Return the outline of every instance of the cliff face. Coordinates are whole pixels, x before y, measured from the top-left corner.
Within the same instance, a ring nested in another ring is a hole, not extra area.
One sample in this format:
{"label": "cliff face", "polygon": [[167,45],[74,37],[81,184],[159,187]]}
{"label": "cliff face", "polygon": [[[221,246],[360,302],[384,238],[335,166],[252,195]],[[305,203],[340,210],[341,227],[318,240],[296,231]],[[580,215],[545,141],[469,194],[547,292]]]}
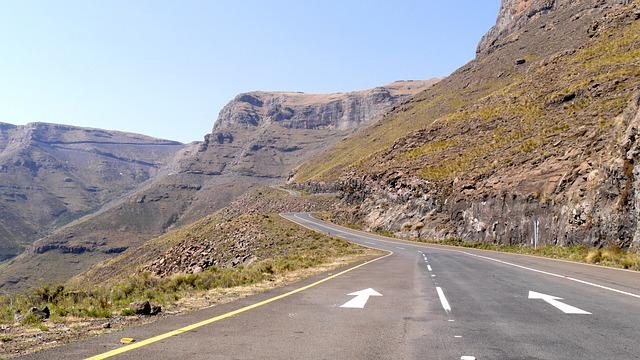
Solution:
{"label": "cliff face", "polygon": [[504,1],[498,25],[484,39],[494,38],[498,41],[483,44],[478,58],[387,115],[382,121],[304,164],[293,178],[298,182],[341,189],[347,205],[344,216],[372,228],[390,230],[402,236],[441,238],[456,237],[471,241],[529,245],[537,232],[539,244],[581,244],[599,246],[640,247],[638,224],[640,197],[637,139],[638,102],[640,97],[640,3],[623,1],[533,2]]}
{"label": "cliff face", "polygon": [[371,122],[376,119],[392,106],[399,103],[431,85],[435,81],[398,81],[388,85],[372,89],[347,93],[323,94],[315,94],[276,92],[252,92],[239,95],[222,109],[213,133],[241,127],[248,128],[256,126],[271,124],[279,124],[285,128],[312,129],[326,129],[349,130]]}
{"label": "cliff face", "polygon": [[41,236],[81,216],[118,197],[156,175],[174,153],[182,147],[180,143],[157,139],[135,134],[41,123],[36,123],[23,126],[0,124],[0,259],[6,259],[16,255],[26,246]]}
{"label": "cliff face", "polygon": [[204,142],[194,157],[181,160],[182,169],[193,173],[224,174],[238,174],[259,177],[284,179],[288,176],[291,169],[309,157],[360,127],[368,125],[377,120],[390,108],[405,101],[417,93],[433,85],[437,80],[401,81],[373,89],[346,93],[324,94],[288,93],[280,92],[252,92],[239,95],[222,109],[211,133],[206,136]]}
{"label": "cliff face", "polygon": [[[435,81],[402,81],[375,89],[339,94],[315,94],[256,92],[239,95],[223,109],[210,134],[206,135],[204,142],[190,144],[184,147],[169,161],[165,171],[131,193],[110,203],[99,211],[83,218],[37,241],[29,250],[0,270],[0,283],[18,287],[45,281],[64,280],[98,262],[135,247],[175,226],[191,223],[223,207],[253,186],[277,183],[286,180],[292,169],[313,155],[343,139],[358,128],[374,122],[386,111],[433,84]],[[42,273],[37,271],[36,263],[47,263],[50,270]],[[73,267],[63,265],[73,263]]]}
{"label": "cliff face", "polygon": [[[483,37],[480,42],[477,50],[478,54],[486,54],[510,42],[517,41],[520,31],[530,23],[537,21],[539,28],[537,31],[543,31],[552,29],[557,26],[562,26],[562,24],[554,23],[554,16],[546,16],[550,14],[554,15],[560,12],[572,13],[574,16],[579,17],[584,15],[588,16],[593,10],[600,11],[605,8],[631,3],[631,0],[607,0],[599,1],[587,0],[583,1],[567,0],[502,0],[500,9],[496,23]],[[584,3],[589,3],[587,7],[584,7]]]}

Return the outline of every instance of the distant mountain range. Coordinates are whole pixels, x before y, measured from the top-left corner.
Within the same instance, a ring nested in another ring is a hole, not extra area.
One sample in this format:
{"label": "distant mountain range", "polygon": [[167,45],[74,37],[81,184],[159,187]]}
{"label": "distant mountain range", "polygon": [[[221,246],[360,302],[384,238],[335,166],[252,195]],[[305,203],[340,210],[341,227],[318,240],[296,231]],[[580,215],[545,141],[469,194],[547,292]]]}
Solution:
{"label": "distant mountain range", "polygon": [[0,259],[7,259],[15,256],[34,241],[56,229],[84,215],[95,211],[110,201],[120,197],[161,172],[172,158],[184,146],[177,142],[157,139],[141,135],[120,132],[41,123],[35,123],[22,126],[0,123]]}

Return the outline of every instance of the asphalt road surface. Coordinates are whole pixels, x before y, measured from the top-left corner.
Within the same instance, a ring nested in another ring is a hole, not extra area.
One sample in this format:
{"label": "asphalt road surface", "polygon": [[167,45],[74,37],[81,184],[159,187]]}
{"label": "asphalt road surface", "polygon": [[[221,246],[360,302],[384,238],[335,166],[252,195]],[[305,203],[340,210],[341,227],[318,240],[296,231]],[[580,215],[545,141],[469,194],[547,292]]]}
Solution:
{"label": "asphalt road surface", "polygon": [[[475,359],[640,359],[640,273],[518,255],[404,242],[344,228],[317,220],[307,214],[285,214],[283,216],[304,226],[367,246],[390,251],[389,255],[344,271],[321,275],[297,284],[183,316],[167,317],[152,324],[124,329],[29,356],[34,359],[76,359],[90,357],[128,359]],[[128,346],[119,344],[120,337],[134,337],[138,342]]]}

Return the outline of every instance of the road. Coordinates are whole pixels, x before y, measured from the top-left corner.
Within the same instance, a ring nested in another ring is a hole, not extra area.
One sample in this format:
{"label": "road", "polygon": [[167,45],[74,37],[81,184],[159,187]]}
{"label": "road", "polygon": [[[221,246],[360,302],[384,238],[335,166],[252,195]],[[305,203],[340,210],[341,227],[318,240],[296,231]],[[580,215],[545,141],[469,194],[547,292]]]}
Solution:
{"label": "road", "polygon": [[[367,246],[389,251],[389,255],[341,273],[325,274],[287,287],[183,316],[167,317],[149,325],[133,327],[25,357],[33,359],[77,359],[101,354],[120,359],[474,359],[640,359],[640,273],[518,255],[420,244],[400,241],[344,228],[315,219],[307,214],[286,214],[282,216],[307,227]],[[118,340],[125,336],[150,340],[137,342],[136,348],[119,345]]]}

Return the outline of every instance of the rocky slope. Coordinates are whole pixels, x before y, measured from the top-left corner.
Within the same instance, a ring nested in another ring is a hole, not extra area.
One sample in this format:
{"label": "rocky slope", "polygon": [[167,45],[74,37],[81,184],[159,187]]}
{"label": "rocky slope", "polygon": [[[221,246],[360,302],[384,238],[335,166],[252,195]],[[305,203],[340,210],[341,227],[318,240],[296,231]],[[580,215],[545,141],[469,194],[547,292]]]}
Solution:
{"label": "rocky slope", "polygon": [[176,152],[182,148],[182,144],[135,134],[41,123],[35,123],[22,126],[0,123],[0,260],[11,258],[38,238],[57,228],[98,208],[102,205],[122,195],[158,174]]}
{"label": "rocky slope", "polygon": [[512,244],[584,244],[598,246],[640,247],[640,236],[637,220],[640,213],[638,151],[637,142],[640,83],[640,6],[638,1],[504,1],[496,26],[482,40],[477,58],[434,86],[387,115],[381,122],[304,164],[295,175],[298,183],[312,182],[315,188],[330,187],[342,189],[344,202],[349,205],[343,216],[373,228],[391,230],[400,235],[438,238],[458,237],[466,240]]}
{"label": "rocky slope", "polygon": [[[256,92],[239,95],[221,111],[212,131],[203,142],[188,145],[175,156],[166,173],[153,179],[134,192],[106,206],[98,212],[82,218],[37,241],[31,249],[0,269],[0,283],[8,287],[20,287],[53,280],[62,280],[118,253],[140,245],[146,240],[163,233],[172,227],[191,223],[223,207],[253,186],[276,183],[286,180],[292,169],[314,154],[339,141],[360,127],[373,123],[386,111],[432,85],[436,80],[426,81],[402,81],[374,89],[347,93],[320,95],[316,94]],[[39,271],[37,264],[46,265],[47,271]]]}
{"label": "rocky slope", "polygon": [[[518,41],[522,29],[532,23],[538,22],[543,30],[553,29],[556,25],[553,21],[549,22],[550,17],[546,17],[550,12],[554,16],[559,13],[574,14],[578,17],[585,15],[590,16],[590,12],[598,12],[603,8],[607,8],[611,6],[630,4],[632,0],[616,0],[588,1],[587,8],[582,4],[573,0],[502,0],[501,5],[496,23],[480,41],[476,52],[481,55],[489,53],[497,49],[510,43]],[[558,26],[564,26],[562,23]]]}
{"label": "rocky slope", "polygon": [[87,282],[102,282],[116,280],[133,273],[142,272],[149,272],[157,276],[167,276],[172,274],[201,272],[209,267],[226,268],[249,265],[254,262],[285,253],[295,247],[295,242],[301,240],[298,236],[302,234],[308,236],[313,233],[297,227],[278,216],[278,213],[306,211],[311,212],[331,210],[336,202],[336,198],[323,196],[291,196],[282,191],[268,187],[257,187],[240,196],[226,207],[191,224],[173,230],[119,256],[94,266],[89,270],[73,278],[71,283],[80,285]]}

